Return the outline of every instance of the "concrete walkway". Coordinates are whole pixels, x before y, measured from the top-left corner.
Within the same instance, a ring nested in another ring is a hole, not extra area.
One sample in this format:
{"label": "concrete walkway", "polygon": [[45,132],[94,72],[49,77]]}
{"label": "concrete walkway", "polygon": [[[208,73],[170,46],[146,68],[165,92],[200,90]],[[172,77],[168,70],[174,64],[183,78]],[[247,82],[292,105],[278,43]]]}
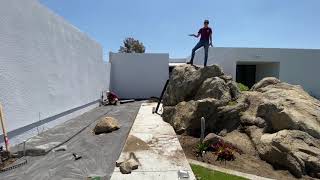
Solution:
{"label": "concrete walkway", "polygon": [[[138,169],[133,171],[131,174],[122,174],[117,167],[115,168],[111,178],[113,180],[131,180],[135,179],[140,180],[173,180],[184,179],[195,180],[195,177],[187,160],[173,128],[167,123],[163,121],[160,115],[156,114],[152,114],[152,108],[156,106],[156,103],[144,103],[140,108],[133,126],[130,132],[123,150],[120,156],[120,161],[126,159],[130,153],[134,153],[139,161],[140,165]],[[178,171],[181,170],[188,172],[190,178],[179,178]]]}
{"label": "concrete walkway", "polygon": [[190,159],[188,159],[189,163],[197,165],[213,170],[219,171],[224,173],[229,174],[246,178],[252,180],[273,180],[273,179],[262,177],[254,175],[241,172],[228,169],[223,168],[209,164],[205,163]]}

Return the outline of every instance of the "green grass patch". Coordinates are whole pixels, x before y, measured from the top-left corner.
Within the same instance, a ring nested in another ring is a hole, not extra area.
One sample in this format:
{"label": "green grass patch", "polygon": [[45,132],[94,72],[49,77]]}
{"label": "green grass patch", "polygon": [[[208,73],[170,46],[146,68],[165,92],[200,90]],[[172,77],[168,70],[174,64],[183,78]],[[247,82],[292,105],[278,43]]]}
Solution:
{"label": "green grass patch", "polygon": [[241,92],[246,91],[250,90],[249,89],[249,87],[241,83],[237,83],[238,87]]}
{"label": "green grass patch", "polygon": [[217,171],[211,170],[209,169],[198,165],[190,164],[193,171],[197,179],[202,180],[211,180],[215,179],[220,180],[248,180],[245,178],[228,174]]}

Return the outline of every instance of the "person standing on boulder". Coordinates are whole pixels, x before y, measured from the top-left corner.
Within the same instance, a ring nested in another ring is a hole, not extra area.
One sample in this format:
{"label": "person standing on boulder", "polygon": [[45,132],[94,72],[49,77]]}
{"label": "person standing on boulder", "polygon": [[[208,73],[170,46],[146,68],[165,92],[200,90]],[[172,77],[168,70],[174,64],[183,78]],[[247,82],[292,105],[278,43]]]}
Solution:
{"label": "person standing on boulder", "polygon": [[204,66],[206,66],[207,65],[208,53],[209,46],[212,46],[212,30],[209,26],[209,22],[210,21],[206,20],[204,22],[204,27],[199,30],[197,35],[193,34],[190,34],[190,36],[193,36],[197,38],[200,36],[201,36],[200,40],[192,50],[191,60],[186,64],[190,64],[193,65],[193,60],[195,55],[195,51],[202,47],[204,47],[204,54],[205,52],[204,61]]}

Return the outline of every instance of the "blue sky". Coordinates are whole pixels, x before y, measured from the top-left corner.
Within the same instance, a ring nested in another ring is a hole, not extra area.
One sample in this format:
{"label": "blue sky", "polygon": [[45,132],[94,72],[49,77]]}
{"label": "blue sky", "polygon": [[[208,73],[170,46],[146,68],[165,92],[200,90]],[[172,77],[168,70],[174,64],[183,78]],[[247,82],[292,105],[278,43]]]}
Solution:
{"label": "blue sky", "polygon": [[320,49],[320,0],[204,0],[200,1],[182,0],[68,0],[39,0],[45,5],[87,34],[98,42],[103,46],[106,58],[109,51],[117,52],[124,38],[129,37],[133,37],[143,42],[146,47],[146,52],[168,52],[170,56],[176,58],[189,56],[192,48],[198,40],[187,35],[191,33],[196,33],[203,23],[203,19],[209,19],[214,32],[214,46],[221,47],[264,47],[268,48],[272,47],[287,48],[307,48]]}

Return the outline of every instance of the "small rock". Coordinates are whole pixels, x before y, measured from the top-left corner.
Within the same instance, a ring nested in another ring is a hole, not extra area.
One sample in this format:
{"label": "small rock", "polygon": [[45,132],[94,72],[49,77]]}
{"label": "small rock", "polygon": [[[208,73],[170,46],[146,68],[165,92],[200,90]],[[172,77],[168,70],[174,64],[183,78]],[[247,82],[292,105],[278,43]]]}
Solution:
{"label": "small rock", "polygon": [[115,118],[109,117],[105,117],[101,119],[97,124],[94,129],[94,133],[97,134],[105,133],[109,133],[113,131],[118,130],[120,127],[118,122]]}
{"label": "small rock", "polygon": [[120,167],[120,172],[123,174],[129,174],[133,171],[132,170],[138,169],[139,164],[138,163],[135,159],[131,158],[121,163],[119,167]]}
{"label": "small rock", "polygon": [[223,136],[222,137],[226,136],[227,132],[226,128],[225,130],[224,128],[223,130],[219,132],[219,136]]}
{"label": "small rock", "polygon": [[[230,146],[233,147],[241,154],[247,151],[242,150],[245,149],[245,148],[241,146],[241,143],[247,144],[248,141],[250,142],[250,140],[248,140],[245,137],[241,136],[241,133],[236,133],[236,131],[229,133],[226,134],[226,137],[222,137],[217,135],[213,133],[209,133],[205,138],[203,142],[210,145],[214,145],[221,141]],[[232,141],[232,139],[237,139],[235,138],[230,138],[229,134],[234,134],[238,135],[238,137],[237,142]],[[240,142],[240,145],[237,143]],[[250,148],[252,147],[248,147],[246,148]]]}
{"label": "small rock", "polygon": [[226,83],[230,81],[232,81],[232,76],[230,75],[223,75],[219,77],[224,80]]}
{"label": "small rock", "polygon": [[215,144],[219,142],[219,140],[223,139],[219,136],[213,133],[210,133],[205,137],[203,142],[207,144]]}
{"label": "small rock", "polygon": [[274,77],[265,77],[267,78],[263,78],[262,80],[255,84],[254,85],[251,89],[252,90],[257,90],[264,87],[271,85],[277,84],[280,83],[280,80]]}
{"label": "small rock", "polygon": [[116,167],[119,167],[121,164],[122,163],[124,162],[121,160],[122,161],[118,160],[116,162]]}

